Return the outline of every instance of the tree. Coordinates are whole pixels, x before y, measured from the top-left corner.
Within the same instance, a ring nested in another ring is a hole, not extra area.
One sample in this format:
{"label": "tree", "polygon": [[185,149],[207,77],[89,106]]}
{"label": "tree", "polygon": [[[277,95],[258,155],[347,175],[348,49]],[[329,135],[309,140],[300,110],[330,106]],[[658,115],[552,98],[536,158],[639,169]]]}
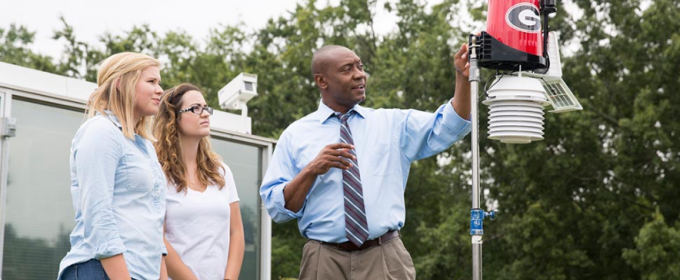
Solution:
{"label": "tree", "polygon": [[0,61],[52,73],[62,74],[57,69],[51,57],[34,53],[29,46],[34,42],[35,36],[35,32],[31,32],[24,26],[18,26],[11,23],[8,29],[2,28],[0,26]]}
{"label": "tree", "polygon": [[661,213],[657,209],[653,219],[645,224],[640,230],[639,235],[634,238],[635,242],[635,248],[629,249],[624,249],[623,258],[634,268],[641,273],[641,279],[649,280],[676,279],[680,278],[680,223],[676,222],[675,227],[670,227],[666,224],[665,219]]}

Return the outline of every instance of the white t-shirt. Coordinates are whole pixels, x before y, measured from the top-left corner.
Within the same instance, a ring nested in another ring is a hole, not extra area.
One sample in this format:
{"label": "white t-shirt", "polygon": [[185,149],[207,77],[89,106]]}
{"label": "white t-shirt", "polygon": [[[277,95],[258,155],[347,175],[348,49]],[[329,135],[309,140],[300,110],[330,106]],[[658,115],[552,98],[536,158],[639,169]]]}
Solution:
{"label": "white t-shirt", "polygon": [[223,163],[225,170],[225,186],[220,190],[216,185],[209,185],[203,193],[187,188],[187,192],[177,192],[175,186],[169,182],[166,199],[165,236],[167,240],[185,263],[199,279],[204,280],[224,279],[225,270],[227,265],[230,240],[230,204],[239,200],[232,173],[228,166]]}

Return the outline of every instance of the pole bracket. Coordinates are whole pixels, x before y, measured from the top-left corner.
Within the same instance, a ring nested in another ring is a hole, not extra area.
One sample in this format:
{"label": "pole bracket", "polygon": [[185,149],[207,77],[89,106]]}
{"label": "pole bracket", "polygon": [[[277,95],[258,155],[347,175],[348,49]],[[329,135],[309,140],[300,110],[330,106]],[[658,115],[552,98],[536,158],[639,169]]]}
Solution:
{"label": "pole bracket", "polygon": [[484,231],[483,230],[483,222],[484,218],[490,218],[490,220],[494,220],[496,216],[495,210],[489,211],[491,212],[486,212],[482,209],[477,208],[475,209],[471,209],[470,230],[470,235],[483,235]]}

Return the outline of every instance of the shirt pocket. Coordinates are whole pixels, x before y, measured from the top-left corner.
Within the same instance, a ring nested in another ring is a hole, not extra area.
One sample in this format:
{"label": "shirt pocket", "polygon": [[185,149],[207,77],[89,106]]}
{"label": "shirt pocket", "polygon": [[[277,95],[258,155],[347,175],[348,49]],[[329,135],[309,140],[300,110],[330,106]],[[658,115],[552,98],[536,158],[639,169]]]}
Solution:
{"label": "shirt pocket", "polygon": [[154,187],[154,173],[147,159],[141,156],[132,154],[128,154],[123,157],[124,161],[123,167],[125,176],[125,185],[129,191],[144,192],[148,192]]}
{"label": "shirt pocket", "polygon": [[374,145],[371,146],[371,150],[367,153],[365,153],[371,156],[368,160],[368,166],[362,166],[362,170],[370,170],[373,175],[379,176],[383,176],[390,175],[394,173],[394,168],[393,164],[399,164],[399,162],[392,159],[392,155],[390,138],[385,138],[376,141]]}

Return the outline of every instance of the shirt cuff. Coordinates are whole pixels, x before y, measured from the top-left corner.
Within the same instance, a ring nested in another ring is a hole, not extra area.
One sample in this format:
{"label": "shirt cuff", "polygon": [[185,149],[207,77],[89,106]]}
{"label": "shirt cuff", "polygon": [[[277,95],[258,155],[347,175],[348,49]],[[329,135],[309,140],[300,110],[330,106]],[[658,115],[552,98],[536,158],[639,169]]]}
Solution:
{"label": "shirt cuff", "polygon": [[162,256],[167,256],[168,254],[167,247],[166,249],[165,242],[163,242],[162,252]]}
{"label": "shirt cuff", "polygon": [[126,249],[123,242],[121,238],[116,238],[101,244],[94,248],[92,257],[98,260],[104,258],[112,257],[113,256],[124,253]]}
{"label": "shirt cuff", "polygon": [[272,191],[274,192],[273,201],[279,213],[282,213],[291,218],[294,219],[300,218],[306,205],[306,197],[302,206],[298,212],[294,212],[286,208],[285,207],[285,197],[283,191],[287,183],[285,184],[281,184],[274,187]]}
{"label": "shirt cuff", "polygon": [[471,116],[469,116],[467,120],[462,118],[454,109],[452,103],[453,97],[444,106],[442,113],[444,126],[451,132],[457,135],[461,133],[465,133],[471,129]]}

